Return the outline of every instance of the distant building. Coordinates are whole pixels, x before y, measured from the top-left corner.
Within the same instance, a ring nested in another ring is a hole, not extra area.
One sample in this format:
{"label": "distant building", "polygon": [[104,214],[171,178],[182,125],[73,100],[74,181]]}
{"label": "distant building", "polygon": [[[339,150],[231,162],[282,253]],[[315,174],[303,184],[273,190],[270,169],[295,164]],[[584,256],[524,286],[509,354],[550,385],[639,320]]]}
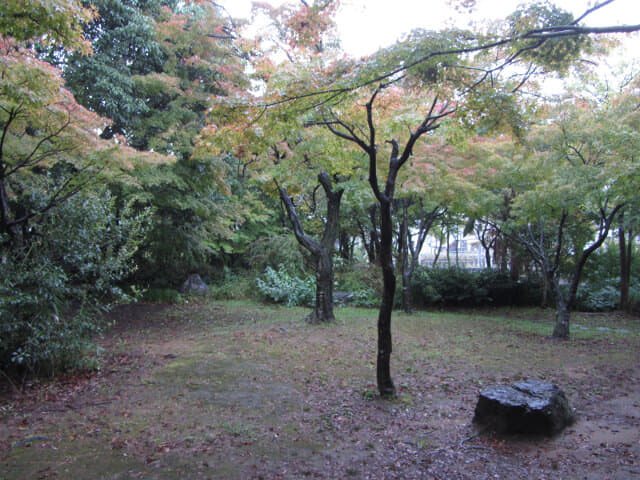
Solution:
{"label": "distant building", "polygon": [[482,269],[487,267],[486,262],[485,250],[478,238],[474,235],[465,235],[464,237],[462,227],[449,235],[448,256],[447,251],[446,239],[441,243],[438,238],[430,236],[427,238],[419,259],[421,265],[431,267],[436,257],[438,258],[436,265],[441,267],[452,266],[457,266],[461,268],[478,269]]}

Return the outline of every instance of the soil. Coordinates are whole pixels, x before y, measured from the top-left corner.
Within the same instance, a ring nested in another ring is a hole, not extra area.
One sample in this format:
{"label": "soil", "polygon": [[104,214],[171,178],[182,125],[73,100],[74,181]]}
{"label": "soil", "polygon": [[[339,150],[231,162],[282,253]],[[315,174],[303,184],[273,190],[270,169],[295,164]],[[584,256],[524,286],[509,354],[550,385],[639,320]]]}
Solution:
{"label": "soil", "polygon": [[[108,316],[115,325],[97,342],[101,349],[100,369],[27,384],[19,394],[6,387],[0,396],[0,479],[345,479],[640,479],[640,321],[615,315],[583,316],[574,320],[581,327],[570,342],[552,341],[548,311],[426,312],[394,316],[394,346],[392,367],[399,398],[391,400],[378,398],[375,385],[375,310],[344,308],[336,310],[338,321],[330,325],[304,324],[305,310],[240,303],[203,301],[176,306],[142,304],[119,307]],[[504,436],[477,430],[472,421],[477,394],[484,386],[528,378],[551,380],[564,390],[578,418],[575,424],[554,437]]]}

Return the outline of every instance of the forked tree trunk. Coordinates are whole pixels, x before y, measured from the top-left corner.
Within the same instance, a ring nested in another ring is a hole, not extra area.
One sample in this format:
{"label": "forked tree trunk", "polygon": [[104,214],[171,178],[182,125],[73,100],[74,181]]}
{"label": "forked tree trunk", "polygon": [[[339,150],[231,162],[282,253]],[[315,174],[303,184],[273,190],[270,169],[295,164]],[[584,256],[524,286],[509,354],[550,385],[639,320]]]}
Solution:
{"label": "forked tree trunk", "polygon": [[318,175],[318,180],[323,188],[327,199],[327,212],[324,230],[322,238],[319,242],[306,235],[292,201],[285,188],[278,185],[281,200],[286,209],[294,231],[297,241],[314,256],[316,267],[316,301],[312,312],[307,319],[314,323],[335,321],[335,316],[333,310],[333,286],[334,280],[333,251],[339,230],[339,212],[341,200],[344,190],[340,189],[334,191],[330,178],[325,172]]}
{"label": "forked tree trunk", "polygon": [[377,95],[390,84],[382,84],[374,91],[366,105],[366,116],[368,131],[365,137],[359,137],[360,130],[338,119],[322,122],[334,135],[357,144],[367,154],[369,161],[368,175],[370,185],[380,208],[380,260],[383,278],[383,294],[378,319],[377,379],[379,394],[384,397],[395,396],[395,389],[390,372],[390,360],[392,351],[391,322],[393,303],[396,286],[396,279],[393,264],[392,246],[393,236],[392,206],[398,172],[412,154],[416,141],[424,134],[437,128],[439,119],[452,113],[445,104],[435,113],[437,98],[433,102],[429,112],[421,123],[410,135],[401,153],[397,140],[388,141],[391,145],[387,176],[383,191],[380,187],[377,170],[378,162],[377,154],[379,147],[376,141],[376,129],[374,123],[373,106]]}
{"label": "forked tree trunk", "polygon": [[602,223],[602,227],[596,240],[590,246],[583,250],[573,270],[569,279],[569,289],[566,297],[562,298],[557,282],[553,284],[560,302],[557,306],[556,323],[553,334],[553,338],[565,339],[569,339],[569,322],[570,312],[575,303],[578,288],[584,267],[590,255],[601,246],[608,234],[611,223],[618,210],[623,206],[619,205],[612,209],[611,215],[603,216]]}

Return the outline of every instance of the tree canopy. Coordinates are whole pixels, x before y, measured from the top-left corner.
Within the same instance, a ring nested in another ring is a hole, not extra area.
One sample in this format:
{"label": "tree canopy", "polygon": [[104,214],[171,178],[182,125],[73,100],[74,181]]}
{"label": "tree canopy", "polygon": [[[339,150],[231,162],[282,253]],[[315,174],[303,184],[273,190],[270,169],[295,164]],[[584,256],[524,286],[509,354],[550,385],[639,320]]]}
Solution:
{"label": "tree canopy", "polygon": [[[333,288],[355,272],[357,263],[374,264],[379,272],[355,283],[374,293],[368,303],[379,301],[377,363],[378,387],[383,396],[396,393],[390,372],[392,310],[401,303],[409,312],[420,256],[430,230],[449,253],[449,234],[475,233],[483,245],[487,266],[509,271],[514,282],[524,273],[538,277],[557,305],[556,337],[569,337],[569,313],[576,304],[585,267],[615,227],[619,231],[621,290],[632,281],[630,265],[637,228],[638,75],[635,70],[616,92],[595,81],[594,65],[615,43],[611,34],[640,31],[640,25],[589,27],[589,21],[612,0],[588,7],[579,17],[550,2],[527,2],[502,21],[465,28],[417,29],[362,60],[342,52],[336,30],[337,0],[300,1],[276,6],[257,1],[252,12],[265,26],[251,39],[249,22],[233,19],[216,2],[159,0],[7,1],[0,8],[0,253],[8,268],[0,286],[13,301],[0,306],[3,329],[19,332],[0,352],[4,364],[18,362],[34,371],[47,361],[24,348],[54,339],[57,317],[78,318],[74,300],[81,296],[83,305],[105,305],[147,289],[177,288],[188,273],[201,273],[209,282],[239,276],[257,277],[287,252],[295,238],[302,248],[283,276],[316,275],[315,319],[333,320]],[[38,295],[29,290],[34,278],[24,272],[37,264],[47,265]],[[551,75],[564,81],[563,96],[550,97],[541,85]],[[396,295],[396,271],[402,276],[401,295]],[[14,330],[9,318],[18,315],[22,326]],[[571,89],[572,81],[590,89]],[[74,235],[68,246],[59,239]]]}

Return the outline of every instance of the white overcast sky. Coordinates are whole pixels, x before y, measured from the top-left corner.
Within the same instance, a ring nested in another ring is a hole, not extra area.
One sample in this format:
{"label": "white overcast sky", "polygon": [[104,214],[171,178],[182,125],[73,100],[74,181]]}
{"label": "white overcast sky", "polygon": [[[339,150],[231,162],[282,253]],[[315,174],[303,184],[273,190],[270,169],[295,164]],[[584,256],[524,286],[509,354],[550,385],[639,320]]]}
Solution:
{"label": "white overcast sky", "polygon": [[[456,25],[462,27],[472,19],[461,16],[448,7],[449,2],[445,0],[343,0],[337,18],[339,33],[343,48],[349,54],[357,57],[369,54],[380,48],[391,44],[401,36],[415,28],[438,29],[451,25],[453,17]],[[593,26],[624,24],[640,24],[640,0],[617,0],[590,15],[584,23]],[[473,20],[494,19],[503,18],[515,9],[523,0],[477,0]],[[235,17],[249,18],[252,0],[216,0],[221,4]],[[556,4],[572,12],[576,16],[580,15],[593,5],[593,0],[556,0]],[[636,57],[640,57],[640,40],[636,34],[630,43],[634,45],[628,52]],[[266,0],[276,6],[286,2],[282,0]]]}

